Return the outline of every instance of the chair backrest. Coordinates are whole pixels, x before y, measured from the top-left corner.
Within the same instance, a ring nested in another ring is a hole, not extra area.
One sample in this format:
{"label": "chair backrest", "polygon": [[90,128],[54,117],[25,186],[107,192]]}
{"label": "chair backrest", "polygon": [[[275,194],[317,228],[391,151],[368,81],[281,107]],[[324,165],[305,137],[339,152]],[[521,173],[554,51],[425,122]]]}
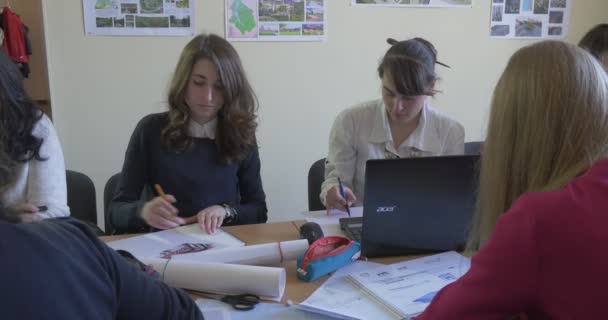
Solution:
{"label": "chair backrest", "polygon": [[96,196],[95,187],[93,181],[86,175],[80,172],[70,170],[66,170],[67,199],[67,203],[70,208],[71,216],[83,221],[93,228],[98,228],[94,231],[98,233],[101,231],[97,226],[97,219]]}
{"label": "chair backrest", "polygon": [[113,228],[110,222],[109,211],[109,207],[110,203],[116,192],[121,176],[120,172],[111,176],[106,183],[104,189],[104,210],[105,230],[106,234],[110,235],[115,233],[114,232]]}
{"label": "chair backrest", "polygon": [[465,155],[480,155],[481,151],[481,148],[483,144],[483,141],[472,141],[470,142],[466,142],[465,145]]}
{"label": "chair backrest", "polygon": [[313,164],[309,170],[308,177],[308,207],[309,211],[324,210],[325,208],[321,202],[319,197],[321,192],[321,185],[325,179],[325,158],[323,158],[313,163]]}

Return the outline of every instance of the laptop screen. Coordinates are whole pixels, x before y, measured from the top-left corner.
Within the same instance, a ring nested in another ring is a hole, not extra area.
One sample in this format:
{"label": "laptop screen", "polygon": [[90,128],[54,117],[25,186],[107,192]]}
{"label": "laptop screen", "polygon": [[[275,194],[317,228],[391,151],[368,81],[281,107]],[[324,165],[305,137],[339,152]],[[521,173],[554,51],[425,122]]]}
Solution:
{"label": "laptop screen", "polygon": [[378,256],[410,254],[460,249],[464,246],[474,209],[476,197],[478,155],[368,160],[366,167],[362,243],[362,254],[369,257]]}

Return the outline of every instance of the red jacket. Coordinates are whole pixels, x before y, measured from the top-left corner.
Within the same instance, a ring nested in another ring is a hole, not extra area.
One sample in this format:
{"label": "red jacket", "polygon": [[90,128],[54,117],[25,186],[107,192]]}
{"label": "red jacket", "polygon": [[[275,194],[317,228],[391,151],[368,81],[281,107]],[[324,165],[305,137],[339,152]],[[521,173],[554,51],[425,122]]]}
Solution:
{"label": "red jacket", "polygon": [[561,190],[526,194],[520,197],[506,213],[500,217],[489,240],[473,258],[470,270],[462,278],[441,290],[426,311],[415,320],[440,319],[508,319],[522,311],[531,319],[608,319],[608,311],[606,297],[608,262],[608,160],[600,160],[586,174],[575,179]]}
{"label": "red jacket", "polygon": [[27,63],[29,60],[26,50],[23,24],[20,17],[13,12],[8,7],[4,7],[2,14],[2,26],[5,38],[2,47],[3,51],[7,54],[12,61],[19,63]]}

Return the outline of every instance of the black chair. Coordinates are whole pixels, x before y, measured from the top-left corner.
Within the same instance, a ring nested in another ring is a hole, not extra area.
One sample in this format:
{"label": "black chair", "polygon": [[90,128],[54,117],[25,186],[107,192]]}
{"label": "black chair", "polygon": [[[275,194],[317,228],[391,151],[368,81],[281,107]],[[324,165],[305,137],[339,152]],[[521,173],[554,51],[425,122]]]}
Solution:
{"label": "black chair", "polygon": [[465,152],[463,152],[467,155],[478,155],[481,153],[481,149],[483,144],[483,141],[472,141],[470,142],[466,142],[465,145]]}
{"label": "black chair", "polygon": [[321,202],[319,197],[321,192],[321,185],[325,179],[325,158],[323,158],[313,163],[313,164],[309,170],[308,177],[308,207],[309,211],[325,210],[325,206]]}
{"label": "black chair", "polygon": [[104,190],[104,208],[105,230],[107,235],[111,235],[115,233],[115,231],[112,226],[110,222],[109,211],[109,207],[110,203],[116,192],[121,177],[121,173],[116,173],[109,178],[105,185]]}
{"label": "black chair", "polygon": [[97,226],[97,219],[96,196],[95,187],[92,180],[86,175],[76,171],[66,170],[67,202],[72,216],[82,221],[94,230],[98,235],[102,235],[103,231]]}

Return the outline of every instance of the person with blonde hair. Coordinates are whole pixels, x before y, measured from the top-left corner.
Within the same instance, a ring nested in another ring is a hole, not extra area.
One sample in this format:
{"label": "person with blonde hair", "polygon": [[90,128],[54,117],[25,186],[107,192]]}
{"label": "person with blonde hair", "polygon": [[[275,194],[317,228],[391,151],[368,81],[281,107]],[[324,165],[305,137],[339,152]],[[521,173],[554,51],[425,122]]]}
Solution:
{"label": "person with blonde hair", "polygon": [[[185,46],[177,63],[168,94],[169,111],[149,115],[143,118],[136,127],[128,146],[117,192],[110,206],[110,222],[118,232],[142,232],[152,228],[167,229],[194,222],[198,222],[210,234],[223,225],[262,223],[267,221],[267,209],[260,174],[260,162],[256,137],[257,100],[245,74],[241,61],[236,51],[228,41],[214,34],[202,34],[195,37]],[[153,189],[156,184],[161,191],[154,199],[140,199],[143,188]]]}
{"label": "person with blonde hair", "polygon": [[479,247],[479,251],[473,256],[470,269],[463,277],[441,290],[418,320],[435,319],[507,319],[522,313],[532,319],[602,319],[608,317],[608,312],[604,307],[604,289],[608,284],[605,275],[608,259],[604,253],[608,250],[608,197],[608,77],[598,62],[588,53],[574,45],[555,41],[544,41],[522,48],[512,56],[494,91],[489,124],[481,160],[478,208],[469,248]]}

